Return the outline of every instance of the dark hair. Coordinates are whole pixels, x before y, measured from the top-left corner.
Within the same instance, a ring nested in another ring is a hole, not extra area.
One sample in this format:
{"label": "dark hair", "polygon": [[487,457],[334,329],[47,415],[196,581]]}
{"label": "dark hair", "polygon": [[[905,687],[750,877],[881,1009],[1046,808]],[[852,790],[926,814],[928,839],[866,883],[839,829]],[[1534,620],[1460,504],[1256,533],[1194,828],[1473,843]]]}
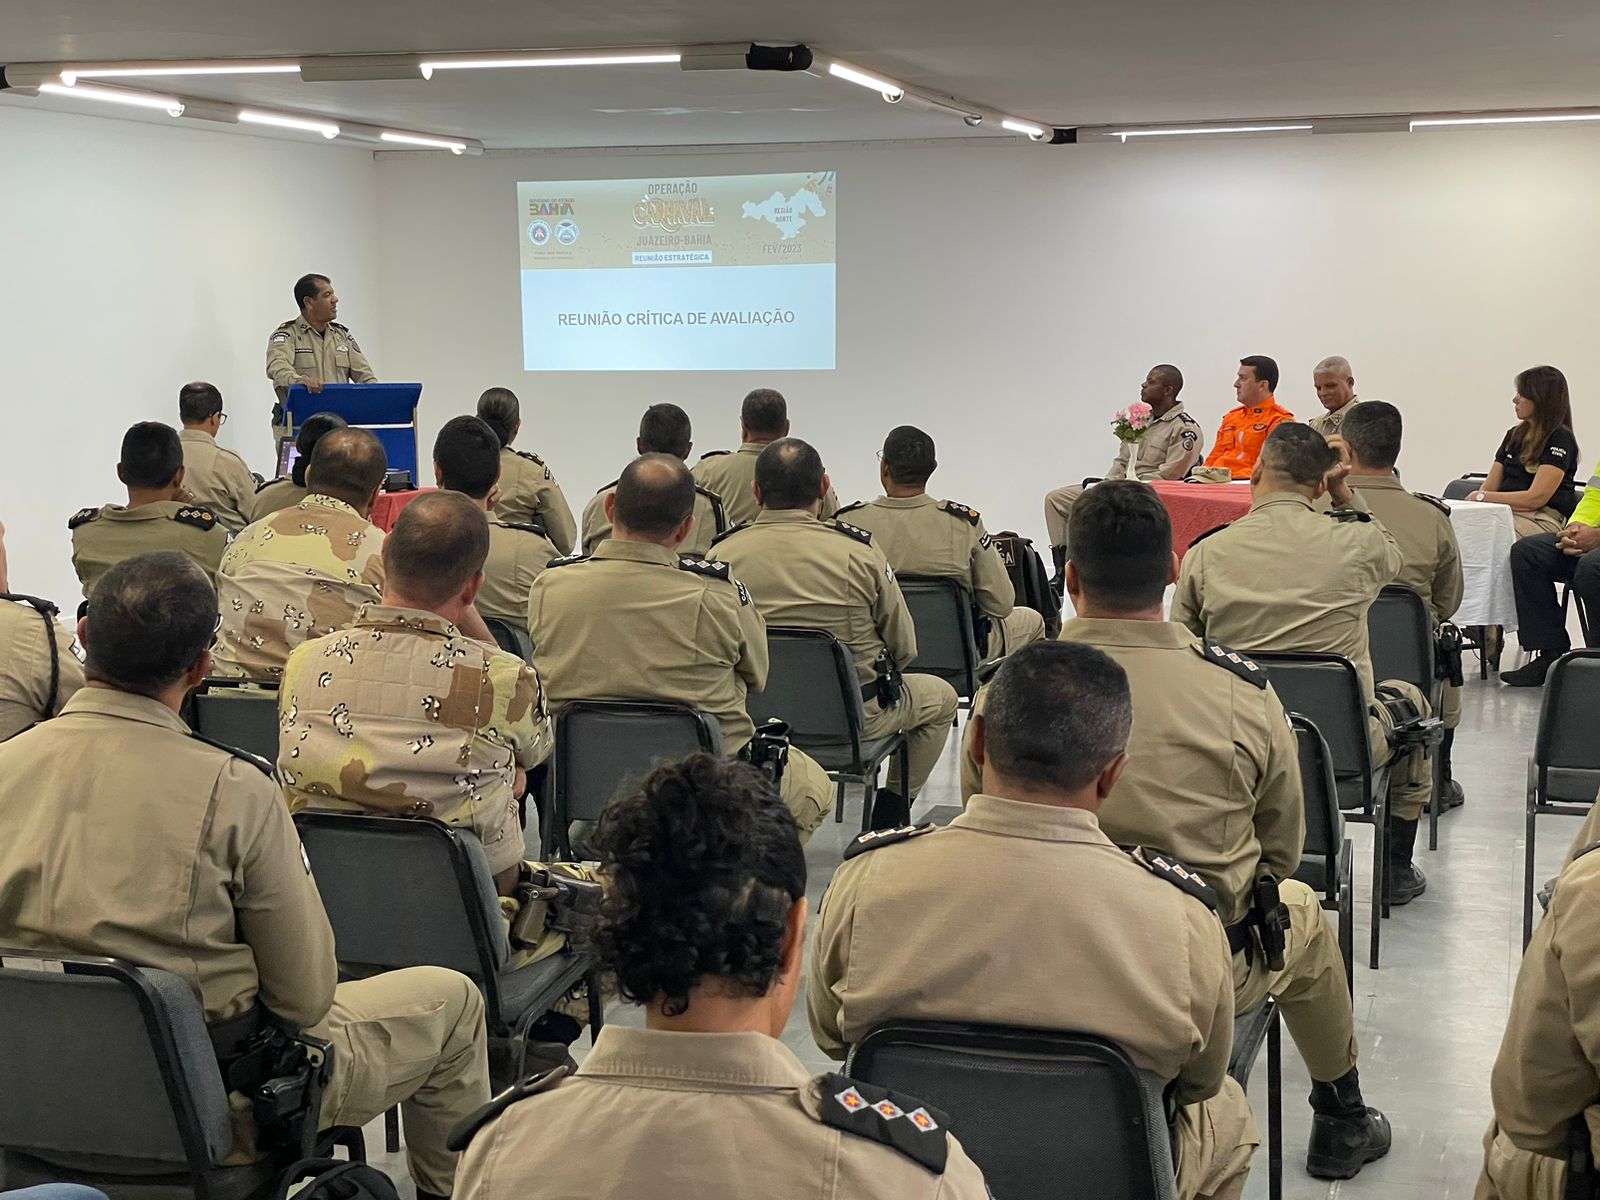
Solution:
{"label": "dark hair", "polygon": [[1174,400],[1182,390],[1184,382],[1181,370],[1172,364],[1158,364],[1152,368],[1150,373],[1156,375],[1172,388]]}
{"label": "dark hair", "polygon": [[689,416],[681,407],[667,402],[649,406],[641,418],[638,434],[641,453],[660,453],[673,455],[681,459],[686,457],[692,443],[692,429]]}
{"label": "dark hair", "polygon": [[816,502],[820,497],[824,468],[820,456],[812,446],[797,438],[781,438],[768,444],[756,458],[755,481],[761,492],[761,504],[763,508],[775,510],[802,509]]}
{"label": "dark hair", "polygon": [[680,457],[655,452],[638,457],[625,468],[616,486],[614,506],[614,523],[633,533],[654,537],[666,537],[693,511],[695,496],[693,476]]}
{"label": "dark hair", "polygon": [[1266,383],[1270,391],[1275,392],[1280,376],[1278,364],[1272,358],[1261,355],[1244,356],[1240,361],[1240,365],[1252,368],[1256,379]]}
{"label": "dark hair", "polygon": [[202,569],[180,552],[162,551],[135,556],[118,563],[100,577],[89,597],[85,642],[85,677],[122,691],[156,697],[193,668],[213,640],[218,611],[216,594]]}
{"label": "dark hair", "polygon": [[332,281],[326,276],[318,274],[307,274],[299,278],[294,285],[294,297],[299,311],[303,313],[306,301],[314,299],[323,284],[328,284]]}
{"label": "dark hair", "polygon": [[784,435],[788,421],[786,401],[783,395],[774,389],[757,388],[747,394],[741,405],[741,424],[747,432],[776,437]]}
{"label": "dark hair", "polygon": [[477,404],[477,416],[488,424],[499,440],[502,448],[509,445],[520,422],[520,406],[517,396],[509,389],[502,387],[491,387],[481,394]]}
{"label": "dark hair", "polygon": [[926,433],[913,426],[900,426],[891,430],[885,439],[882,450],[882,459],[894,484],[911,487],[924,486],[937,466],[934,440]]}
{"label": "dark hair", "polygon": [[985,753],[997,774],[1014,781],[1074,792],[1088,786],[1127,747],[1133,714],[1129,681],[1122,667],[1099,650],[1075,642],[1045,641],[1031,643],[1006,657],[990,683],[984,713]]}
{"label": "dark hair", "polygon": [[1551,435],[1557,428],[1573,429],[1569,387],[1564,374],[1554,366],[1542,365],[1529,368],[1519,373],[1515,380],[1516,393],[1534,404],[1535,413],[1531,420],[1521,422],[1509,433],[1511,449],[1517,450],[1525,468],[1531,473],[1536,472]]}
{"label": "dark hair", "polygon": [[659,1002],[669,1016],[687,1011],[690,993],[705,979],[717,980],[731,996],[760,997],[770,992],[776,979],[789,908],[806,894],[806,863],[796,823],[764,775],[745,764],[701,753],[655,769],[635,793],[618,799],[606,810],[593,841],[612,882],[603,905],[599,941],[602,960],[616,975],[621,995],[636,1004]]}
{"label": "dark hair", "polygon": [[1167,510],[1149,484],[1132,480],[1106,481],[1090,489],[1073,505],[1069,526],[1070,557],[1084,591],[1097,604],[1114,611],[1139,612],[1161,604],[1169,577],[1173,550],[1171,520]]}
{"label": "dark hair", "polygon": [[1339,460],[1339,455],[1318,431],[1303,423],[1286,421],[1279,424],[1272,430],[1262,448],[1261,460],[1265,468],[1287,476],[1298,485],[1312,488],[1321,483],[1327,473]]}
{"label": "dark hair", "polygon": [[217,387],[207,382],[192,382],[181,387],[179,395],[179,413],[181,421],[186,425],[199,425],[223,409],[222,395]]}
{"label": "dark hair", "polygon": [[426,492],[406,506],[385,539],[382,552],[388,583],[398,592],[429,604],[443,603],[454,597],[483,566],[490,546],[487,514],[463,494],[455,491]]}
{"label": "dark hair", "polygon": [[177,431],[163,423],[146,421],[130,426],[122,440],[119,461],[119,476],[129,488],[156,489],[167,487],[184,464],[182,444]]}
{"label": "dark hair", "polygon": [[327,411],[311,415],[302,423],[296,439],[297,456],[291,470],[291,479],[296,486],[306,487],[306,472],[315,447],[321,438],[333,430],[348,427],[345,419],[337,414]]}
{"label": "dark hair", "polygon": [[476,416],[464,415],[450,419],[440,430],[433,447],[433,458],[440,471],[442,487],[479,499],[487,497],[497,482],[501,471],[500,454],[503,444],[488,423]]}
{"label": "dark hair", "polygon": [[1361,466],[1372,469],[1385,470],[1393,468],[1400,454],[1403,429],[1402,416],[1397,407],[1385,401],[1371,400],[1355,405],[1346,415],[1339,432]]}
{"label": "dark hair", "polygon": [[386,454],[381,441],[370,431],[360,428],[342,427],[328,430],[316,443],[305,474],[310,490],[339,499],[358,509],[365,504],[383,481],[387,470]]}

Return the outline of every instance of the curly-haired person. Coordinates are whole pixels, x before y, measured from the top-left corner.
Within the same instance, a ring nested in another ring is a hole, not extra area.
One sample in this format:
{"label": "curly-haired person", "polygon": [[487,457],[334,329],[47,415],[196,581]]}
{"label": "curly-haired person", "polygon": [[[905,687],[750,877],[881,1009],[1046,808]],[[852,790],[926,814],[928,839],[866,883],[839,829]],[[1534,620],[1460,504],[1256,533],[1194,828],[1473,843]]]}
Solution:
{"label": "curly-haired person", "polygon": [[813,1078],[779,1038],[795,1001],[801,974],[806,914],[806,866],[795,820],[758,771],[702,753],[656,770],[636,793],[610,808],[595,838],[611,882],[600,936],[603,956],[624,997],[644,1006],[644,1029],[607,1025],[574,1077],[560,1069],[512,1088],[455,1132],[456,1145],[469,1138],[455,1194],[463,1200],[648,1195],[652,1200],[757,1195],[773,1200],[827,1197],[981,1200],[988,1195],[982,1176],[938,1115],[910,1097],[892,1096],[899,1118],[891,1122],[873,1106],[892,1095],[836,1074]]}

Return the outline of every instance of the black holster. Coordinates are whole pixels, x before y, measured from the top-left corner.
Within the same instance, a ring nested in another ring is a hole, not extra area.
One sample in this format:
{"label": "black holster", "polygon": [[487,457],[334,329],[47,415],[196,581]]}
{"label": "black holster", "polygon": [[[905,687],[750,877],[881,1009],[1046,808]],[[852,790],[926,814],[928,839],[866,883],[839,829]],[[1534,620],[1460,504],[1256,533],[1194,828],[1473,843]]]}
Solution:
{"label": "black holster", "polygon": [[1439,625],[1435,633],[1436,645],[1435,670],[1436,678],[1443,680],[1455,687],[1463,687],[1463,636],[1460,629],[1450,622],[1444,622]]}
{"label": "black holster", "polygon": [[989,640],[994,628],[994,619],[974,604],[972,611],[972,620],[976,649],[980,659],[988,653]]}
{"label": "black holster", "polygon": [[1597,1200],[1600,1196],[1600,1177],[1596,1171],[1589,1128],[1584,1113],[1580,1113],[1569,1121],[1567,1129],[1567,1172],[1561,1200]]}
{"label": "black holster", "polygon": [[570,876],[559,864],[533,866],[523,863],[514,895],[520,908],[508,931],[509,941],[516,949],[534,949],[547,931],[565,934],[565,951],[577,954],[590,952],[594,946],[604,891],[599,883]]}
{"label": "black holster", "polygon": [[890,708],[898,703],[904,691],[904,679],[892,654],[885,648],[874,661],[873,666],[876,676],[872,682],[862,686],[863,701],[877,700],[882,709]]}
{"label": "black holster", "polygon": [[1244,952],[1247,964],[1253,964],[1255,950],[1259,947],[1267,967],[1274,972],[1284,969],[1290,915],[1280,899],[1278,880],[1269,874],[1262,874],[1251,891],[1251,906],[1244,919],[1226,929],[1231,953]]}
{"label": "black holster", "polygon": [[775,789],[780,788],[786,769],[790,748],[790,726],[785,722],[773,717],[762,724],[739,754],[739,758],[763,773],[769,780]]}
{"label": "black holster", "polygon": [[285,1026],[258,1004],[244,1014],[208,1025],[208,1031],[226,1089],[246,1096],[251,1102],[259,1146],[264,1149],[294,1148],[302,1156],[309,1155],[315,1143],[322,1094],[332,1070],[332,1044]]}

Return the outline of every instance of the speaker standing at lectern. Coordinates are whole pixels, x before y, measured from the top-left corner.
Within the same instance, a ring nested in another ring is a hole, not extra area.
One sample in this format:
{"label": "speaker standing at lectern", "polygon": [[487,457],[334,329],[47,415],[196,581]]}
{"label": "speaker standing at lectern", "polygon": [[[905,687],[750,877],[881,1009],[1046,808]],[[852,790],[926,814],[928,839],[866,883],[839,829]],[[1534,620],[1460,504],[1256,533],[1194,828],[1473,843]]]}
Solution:
{"label": "speaker standing at lectern", "polygon": [[329,278],[311,273],[300,278],[294,286],[294,296],[300,311],[298,317],[282,324],[270,335],[266,355],[266,372],[275,387],[278,402],[272,414],[274,440],[290,435],[283,407],[289,388],[299,382],[316,394],[324,383],[376,383],[377,377],[348,328],[334,320],[339,302]]}

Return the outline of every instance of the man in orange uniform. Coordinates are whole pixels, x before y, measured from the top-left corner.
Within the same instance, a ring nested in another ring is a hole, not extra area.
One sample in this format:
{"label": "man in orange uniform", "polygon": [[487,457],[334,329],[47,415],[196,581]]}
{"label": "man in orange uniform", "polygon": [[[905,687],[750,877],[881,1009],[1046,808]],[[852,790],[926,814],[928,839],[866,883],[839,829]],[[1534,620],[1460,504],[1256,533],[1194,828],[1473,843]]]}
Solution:
{"label": "man in orange uniform", "polygon": [[1279,378],[1279,370],[1275,361],[1267,356],[1253,355],[1241,359],[1235,385],[1238,406],[1224,417],[1204,466],[1226,468],[1235,480],[1249,479],[1267,437],[1278,424],[1295,419],[1293,414],[1278,404],[1273,393]]}

